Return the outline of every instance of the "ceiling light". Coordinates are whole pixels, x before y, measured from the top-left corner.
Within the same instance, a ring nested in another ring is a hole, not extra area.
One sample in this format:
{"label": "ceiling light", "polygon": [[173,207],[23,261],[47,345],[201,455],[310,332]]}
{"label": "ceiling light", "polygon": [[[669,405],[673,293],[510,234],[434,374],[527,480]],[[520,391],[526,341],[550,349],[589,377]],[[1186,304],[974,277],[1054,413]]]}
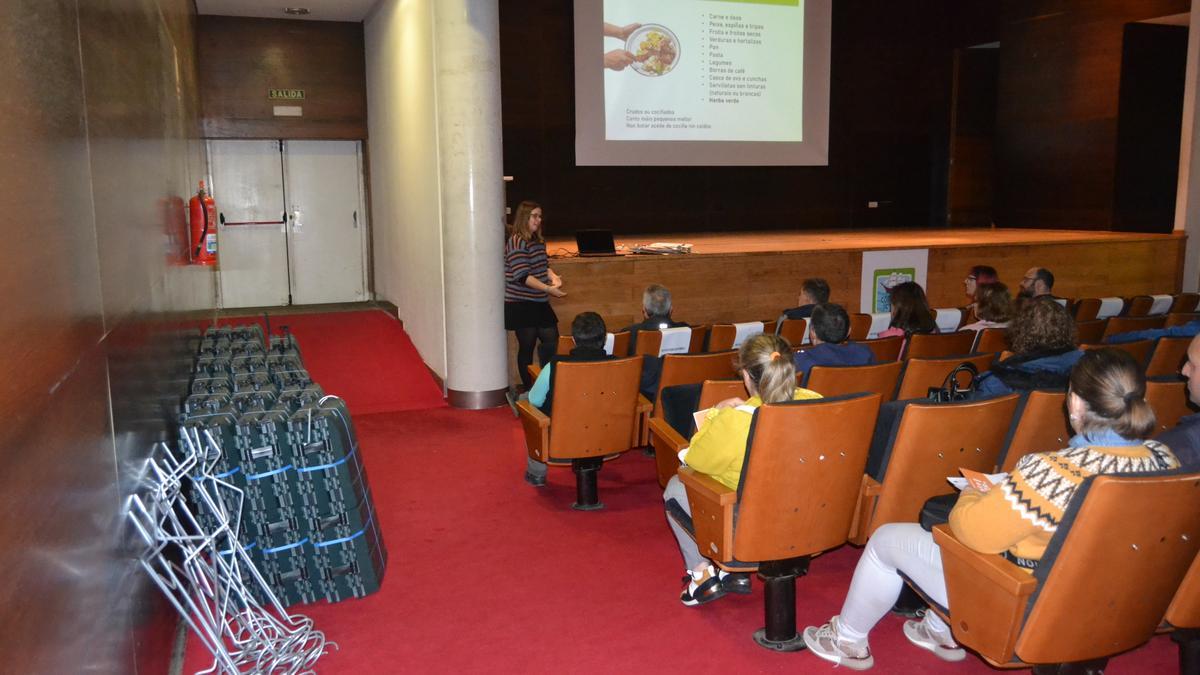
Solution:
{"label": "ceiling light", "polygon": [[306,15],[310,13],[310,9],[303,7],[283,7],[283,12],[290,15],[294,15],[299,16]]}

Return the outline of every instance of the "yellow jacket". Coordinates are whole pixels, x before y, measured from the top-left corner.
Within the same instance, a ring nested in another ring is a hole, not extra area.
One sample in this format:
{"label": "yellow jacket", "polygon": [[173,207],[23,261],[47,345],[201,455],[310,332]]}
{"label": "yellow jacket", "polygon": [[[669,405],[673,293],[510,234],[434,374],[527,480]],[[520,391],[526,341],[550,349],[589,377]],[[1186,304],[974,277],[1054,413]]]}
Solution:
{"label": "yellow jacket", "polygon": [[[692,437],[689,448],[685,456],[687,465],[697,471],[708,475],[729,488],[736,489],[739,485],[753,411],[749,409],[763,405],[760,397],[754,396],[736,408],[710,409],[703,423]],[[822,398],[821,394],[797,387],[792,400],[804,400]]]}

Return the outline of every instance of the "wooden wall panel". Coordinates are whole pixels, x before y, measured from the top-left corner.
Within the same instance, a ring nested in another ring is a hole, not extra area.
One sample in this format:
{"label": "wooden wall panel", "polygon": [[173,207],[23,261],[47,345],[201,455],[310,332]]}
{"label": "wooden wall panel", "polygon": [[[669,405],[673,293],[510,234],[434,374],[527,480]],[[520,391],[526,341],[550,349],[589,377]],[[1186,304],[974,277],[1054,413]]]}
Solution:
{"label": "wooden wall panel", "polygon": [[[362,23],[302,21],[213,16],[201,16],[198,28],[198,55],[202,100],[203,132],[206,138],[336,139],[367,139],[365,58]],[[269,101],[268,90],[274,88],[305,89],[304,101]],[[275,105],[302,105],[303,117],[275,117],[272,110]]]}
{"label": "wooden wall panel", "polygon": [[1118,102],[1123,27],[1128,22],[1190,11],[1188,0],[1034,0],[1029,2],[1003,3],[997,119],[998,183],[998,224],[1004,227],[1044,227],[1106,230],[1113,224]]}

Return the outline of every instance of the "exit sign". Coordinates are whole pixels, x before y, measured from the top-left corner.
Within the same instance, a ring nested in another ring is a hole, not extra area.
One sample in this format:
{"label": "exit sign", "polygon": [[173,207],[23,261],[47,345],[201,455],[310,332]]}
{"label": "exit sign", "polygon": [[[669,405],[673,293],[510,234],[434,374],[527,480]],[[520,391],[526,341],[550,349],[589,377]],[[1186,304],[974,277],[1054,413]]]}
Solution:
{"label": "exit sign", "polygon": [[294,89],[274,88],[269,90],[269,99],[278,100],[301,100],[305,99],[305,93],[303,89]]}

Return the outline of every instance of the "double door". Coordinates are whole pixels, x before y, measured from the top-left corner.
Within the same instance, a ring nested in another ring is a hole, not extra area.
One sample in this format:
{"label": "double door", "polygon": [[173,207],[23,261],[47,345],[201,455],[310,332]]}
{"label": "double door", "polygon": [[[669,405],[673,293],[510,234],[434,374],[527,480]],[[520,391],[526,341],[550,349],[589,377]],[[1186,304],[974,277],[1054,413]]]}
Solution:
{"label": "double door", "polygon": [[218,230],[219,280],[223,308],[299,305],[360,301],[368,299],[366,272],[367,243],[361,149],[358,141],[309,141],[213,140],[208,143],[212,192],[219,215]]}

